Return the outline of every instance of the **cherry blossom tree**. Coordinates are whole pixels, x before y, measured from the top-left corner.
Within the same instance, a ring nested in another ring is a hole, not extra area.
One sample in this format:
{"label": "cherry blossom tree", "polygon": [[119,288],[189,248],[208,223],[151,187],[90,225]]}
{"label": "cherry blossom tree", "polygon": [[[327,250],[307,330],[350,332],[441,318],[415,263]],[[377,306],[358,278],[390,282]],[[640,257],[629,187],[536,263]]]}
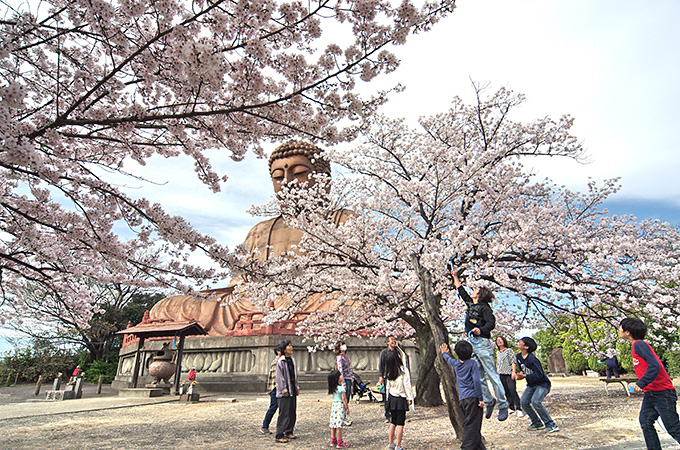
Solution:
{"label": "cherry blossom tree", "polygon": [[[421,352],[417,383],[418,401],[427,404],[434,399],[426,397],[443,381],[453,427],[460,434],[454,374],[435,350],[448,339],[448,325],[464,317],[464,305],[455,291],[447,264],[450,260],[471,287],[482,283],[496,291],[495,311],[498,323],[515,330],[548,312],[565,312],[587,321],[593,318],[609,320],[628,314],[674,311],[677,291],[664,282],[678,277],[678,233],[667,224],[609,215],[600,204],[617,190],[616,180],[605,181],[601,186],[589,181],[586,193],[578,193],[536,178],[522,165],[527,159],[541,157],[586,158],[580,142],[569,133],[574,119],[567,116],[558,119],[542,118],[529,123],[514,122],[511,115],[525,99],[504,88],[490,95],[486,89],[476,86],[477,102],[468,106],[456,98],[448,112],[421,119],[419,129],[412,129],[402,121],[379,117],[371,119],[365,130],[365,144],[354,150],[328,150],[328,157],[348,170],[346,178],[335,183],[340,196],[356,214],[336,227],[325,219],[338,203],[302,202],[305,190],[288,189],[298,206],[290,210],[291,201],[279,201],[279,208],[292,226],[306,232],[294,259],[284,256],[270,264],[258,265],[243,258],[241,265],[252,281],[239,288],[251,298],[263,298],[262,306],[280,295],[290,299],[289,311],[270,311],[275,321],[302,306],[311,293],[322,293],[338,305],[335,312],[321,312],[306,319],[299,329],[321,342],[333,341],[340,335],[367,329],[415,334]],[[662,326],[678,326],[678,316],[654,315]]]}
{"label": "cherry blossom tree", "polygon": [[60,296],[58,292],[45,290],[42,286],[29,283],[22,287],[19,299],[13,299],[4,305],[5,316],[15,318],[6,323],[6,328],[14,331],[19,336],[25,336],[35,339],[45,339],[56,345],[66,345],[72,348],[83,348],[88,352],[88,360],[104,360],[110,357],[113,349],[117,352],[121,338],[115,333],[125,328],[129,322],[136,324],[142,320],[143,313],[167,295],[155,289],[148,289],[111,282],[104,284],[91,281],[85,285],[95,301],[91,302],[91,314],[86,322],[80,308],[74,308],[69,298]]}
{"label": "cherry blossom tree", "polygon": [[[355,120],[371,115],[385,99],[386,91],[365,99],[356,93],[357,84],[394,70],[398,62],[388,47],[404,43],[409,34],[425,31],[454,8],[454,0],[437,0],[418,7],[406,0],[395,6],[384,0],[324,0],[311,2],[258,0],[50,0],[13,6],[4,1],[0,32],[0,286],[5,294],[20,291],[27,282],[69,299],[70,306],[87,320],[94,299],[82,280],[136,284],[135,272],[147,273],[142,285],[185,286],[187,276],[194,284],[224,278],[224,273],[191,265],[187,261],[192,251],[206,251],[227,270],[227,250],[210,237],[197,233],[185,219],[167,214],[161,205],[128,195],[120,181],[132,164],[144,165],[153,157],[185,156],[192,159],[197,177],[212,191],[218,191],[225,176],[216,172],[205,152],[214,148],[239,161],[248,150],[261,156],[263,142],[294,136],[333,143],[356,137]],[[136,258],[139,251],[150,247],[165,254],[165,263]],[[121,239],[114,226],[127,225],[129,239]]]}

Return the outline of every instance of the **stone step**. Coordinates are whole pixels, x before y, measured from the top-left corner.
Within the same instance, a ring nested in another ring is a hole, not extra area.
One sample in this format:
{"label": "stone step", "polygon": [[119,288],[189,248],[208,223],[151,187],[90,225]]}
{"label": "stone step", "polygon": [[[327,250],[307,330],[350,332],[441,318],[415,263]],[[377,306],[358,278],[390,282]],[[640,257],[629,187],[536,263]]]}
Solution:
{"label": "stone step", "polygon": [[128,388],[119,390],[119,397],[135,397],[140,398],[159,397],[163,395],[165,391],[164,389],[154,388]]}

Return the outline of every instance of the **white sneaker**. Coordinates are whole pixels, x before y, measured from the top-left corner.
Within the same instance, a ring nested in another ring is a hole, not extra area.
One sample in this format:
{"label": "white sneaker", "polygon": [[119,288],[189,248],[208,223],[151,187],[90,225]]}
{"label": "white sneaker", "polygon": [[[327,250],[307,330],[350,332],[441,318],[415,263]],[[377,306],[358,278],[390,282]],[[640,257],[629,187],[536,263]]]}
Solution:
{"label": "white sneaker", "polygon": [[520,410],[518,411],[517,412],[517,417],[520,418],[524,417],[526,415]]}

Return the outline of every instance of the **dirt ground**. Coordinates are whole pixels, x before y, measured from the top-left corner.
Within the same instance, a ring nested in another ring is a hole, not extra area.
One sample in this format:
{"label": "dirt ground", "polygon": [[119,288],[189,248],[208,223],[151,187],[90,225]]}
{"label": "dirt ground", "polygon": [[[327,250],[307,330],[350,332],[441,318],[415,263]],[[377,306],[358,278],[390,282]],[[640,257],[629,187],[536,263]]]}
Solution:
{"label": "dirt ground", "polygon": [[[12,418],[0,420],[0,447],[14,450],[29,449],[153,449],[182,448],[198,449],[263,450],[272,448],[305,449],[329,448],[328,421],[331,399],[322,391],[303,392],[299,399],[296,433],[299,438],[286,444],[275,444],[273,435],[264,436],[258,431],[268,403],[268,396],[240,394],[235,396],[204,395],[199,403],[183,404],[176,401],[110,409],[116,397],[100,398],[101,407],[93,411],[79,411],[78,400],[72,400],[73,411],[57,413],[50,409],[54,403],[43,402],[44,411],[22,418],[22,410],[27,412],[30,403],[3,386],[0,390],[0,408],[13,408]],[[632,449],[642,448],[627,443],[643,440],[637,418],[642,397],[638,395],[627,396],[621,386],[612,383],[608,397],[603,386],[595,377],[553,378],[553,387],[545,402],[551,415],[561,430],[552,434],[525,431],[530,421],[513,415],[505,422],[497,421],[495,412],[491,420],[484,421],[483,432],[490,450],[582,449],[603,447]],[[408,450],[457,449],[461,446],[456,441],[444,407],[419,408],[409,414],[404,435],[404,445]],[[350,406],[353,425],[344,429],[344,438],[352,447],[373,450],[387,448],[387,425],[382,420],[382,404],[363,402]],[[663,448],[678,448],[676,443]],[[665,435],[663,443],[670,442]]]}

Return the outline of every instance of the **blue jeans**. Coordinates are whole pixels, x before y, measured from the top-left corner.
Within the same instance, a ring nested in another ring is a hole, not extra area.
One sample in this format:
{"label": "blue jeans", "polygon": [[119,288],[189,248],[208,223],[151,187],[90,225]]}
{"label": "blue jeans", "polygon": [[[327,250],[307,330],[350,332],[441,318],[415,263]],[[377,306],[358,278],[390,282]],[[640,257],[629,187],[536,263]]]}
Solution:
{"label": "blue jeans", "polygon": [[489,380],[490,380],[498,401],[498,409],[504,409],[508,408],[508,404],[506,400],[504,388],[497,372],[494,360],[494,349],[490,339],[482,338],[478,344],[473,344],[474,357],[478,362],[480,369],[480,375],[483,399],[487,405],[491,402],[493,398],[491,394],[486,380],[488,375]]}
{"label": "blue jeans", "polygon": [[352,399],[351,398],[353,390],[353,379],[348,379],[350,380],[345,380],[344,384],[345,386],[346,391],[346,395],[348,402]]}
{"label": "blue jeans", "polygon": [[527,385],[521,398],[521,403],[523,411],[529,416],[532,425],[537,426],[545,425],[547,428],[555,425],[547,410],[543,404],[543,400],[547,395],[549,391],[549,387],[543,385],[531,386]]}
{"label": "blue jeans", "polygon": [[269,393],[270,397],[270,404],[268,409],[265,415],[264,420],[262,426],[263,429],[268,430],[273,417],[276,412],[278,408],[278,401],[276,395],[276,390],[275,388]]}
{"label": "blue jeans", "polygon": [[676,408],[677,396],[675,389],[662,390],[664,391],[645,392],[639,416],[639,420],[643,433],[647,449],[652,450],[661,450],[660,442],[654,426],[655,421],[660,417],[666,430],[676,441],[680,442],[680,422]]}

